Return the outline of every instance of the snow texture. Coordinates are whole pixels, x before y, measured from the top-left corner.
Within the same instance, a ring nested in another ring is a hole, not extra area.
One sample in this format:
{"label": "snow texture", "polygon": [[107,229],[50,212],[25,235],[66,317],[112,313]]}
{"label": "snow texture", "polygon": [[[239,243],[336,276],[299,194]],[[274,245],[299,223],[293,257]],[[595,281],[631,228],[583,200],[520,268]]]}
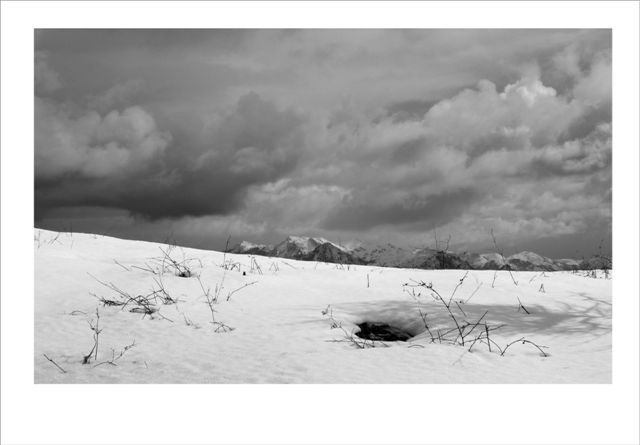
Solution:
{"label": "snow texture", "polygon": [[[134,306],[103,306],[97,298],[118,299],[117,293],[101,283],[112,284],[130,296],[145,295],[158,288],[158,276],[143,268],[155,269],[167,245],[87,234],[59,233],[35,229],[35,383],[611,383],[611,275],[566,272],[513,272],[515,284],[508,271],[471,270],[455,292],[452,309],[459,320],[476,321],[488,310],[484,320],[491,326],[506,325],[490,334],[500,347],[523,337],[545,348],[546,358],[531,344],[515,343],[503,355],[480,342],[472,347],[430,341],[417,308],[427,312],[426,319],[432,330],[450,328],[453,320],[424,287],[409,288],[422,293],[417,302],[402,286],[415,280],[427,283],[448,299],[466,272],[462,270],[424,270],[318,263],[174,247],[169,250],[171,257],[189,267],[194,276],[181,278],[167,269],[160,279],[168,295],[178,300],[176,304],[156,304],[160,311],[150,315],[130,311]],[[345,339],[345,332],[356,332],[358,323],[382,323],[415,335],[406,342],[373,343],[377,347],[360,349]],[[212,296],[221,284],[215,318],[234,330],[216,333],[209,307],[197,277]],[[90,322],[95,324],[96,307],[100,314],[98,360],[82,364],[94,343]]]}

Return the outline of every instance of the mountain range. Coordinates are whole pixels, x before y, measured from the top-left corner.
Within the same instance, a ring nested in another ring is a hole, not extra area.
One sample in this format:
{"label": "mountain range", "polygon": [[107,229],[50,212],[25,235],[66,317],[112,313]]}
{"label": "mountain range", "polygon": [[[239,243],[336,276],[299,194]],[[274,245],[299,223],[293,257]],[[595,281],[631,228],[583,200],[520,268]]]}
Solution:
{"label": "mountain range", "polygon": [[230,253],[246,254],[285,258],[307,261],[315,261],[344,264],[370,265],[403,268],[432,269],[514,270],[543,271],[575,270],[611,267],[610,260],[604,257],[595,257],[581,260],[571,259],[553,259],[528,251],[523,251],[506,257],[497,252],[479,253],[458,253],[447,250],[439,250],[427,248],[406,248],[388,244],[371,246],[363,243],[352,243],[347,247],[319,237],[289,236],[277,245],[257,244],[243,241],[229,250]]}

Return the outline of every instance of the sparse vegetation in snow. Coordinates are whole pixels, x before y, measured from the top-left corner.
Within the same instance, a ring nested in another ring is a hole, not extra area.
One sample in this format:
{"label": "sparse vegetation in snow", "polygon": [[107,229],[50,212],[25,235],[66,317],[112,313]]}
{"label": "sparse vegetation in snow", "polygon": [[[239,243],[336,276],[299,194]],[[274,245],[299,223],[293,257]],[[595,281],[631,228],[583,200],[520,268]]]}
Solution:
{"label": "sparse vegetation in snow", "polygon": [[[296,261],[182,248],[99,236],[41,231],[36,233],[35,382],[147,382],[329,383],[364,382],[407,383],[608,382],[611,378],[611,281],[603,271],[593,271],[517,272],[517,287],[506,271],[481,271],[399,269],[357,265]],[[182,269],[157,251],[161,249],[192,272],[190,276],[180,276]]]}

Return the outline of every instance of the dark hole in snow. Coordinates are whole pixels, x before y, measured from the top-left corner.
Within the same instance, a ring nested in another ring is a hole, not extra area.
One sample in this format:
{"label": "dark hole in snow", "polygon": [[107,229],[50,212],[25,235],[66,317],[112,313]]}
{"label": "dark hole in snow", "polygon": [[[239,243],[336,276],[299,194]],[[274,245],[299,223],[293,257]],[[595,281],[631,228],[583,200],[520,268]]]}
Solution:
{"label": "dark hole in snow", "polygon": [[360,329],[360,331],[355,333],[356,336],[364,339],[380,341],[407,341],[414,336],[402,329],[384,323],[378,322],[364,322],[357,325]]}

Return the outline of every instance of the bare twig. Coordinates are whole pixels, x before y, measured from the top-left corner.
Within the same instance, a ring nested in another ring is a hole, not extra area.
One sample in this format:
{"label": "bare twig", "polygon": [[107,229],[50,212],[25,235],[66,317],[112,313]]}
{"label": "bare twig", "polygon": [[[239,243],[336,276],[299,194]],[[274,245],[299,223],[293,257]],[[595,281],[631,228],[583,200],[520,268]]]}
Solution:
{"label": "bare twig", "polygon": [[130,269],[120,263],[116,260],[114,259],[113,261],[118,265],[127,271],[130,271]]}
{"label": "bare twig", "polygon": [[154,282],[158,285],[159,289],[156,291],[152,289],[154,295],[159,295],[161,302],[166,305],[175,304],[179,301],[171,297],[169,293],[167,292],[163,282],[162,281],[162,277],[158,275],[158,278],[153,278]]}
{"label": "bare twig", "polygon": [[83,356],[82,364],[89,364],[91,360],[92,356],[96,362],[98,358],[99,336],[102,331],[99,327],[99,323],[100,317],[98,308],[96,306],[96,322],[94,326],[93,321],[94,320],[90,320],[89,323],[90,329],[94,332],[93,336],[94,342],[93,346],[91,350],[87,355]]}
{"label": "bare twig", "polygon": [[134,296],[120,289],[111,282],[107,283],[97,279],[94,275],[88,274],[101,284],[110,289],[118,294],[118,299],[113,299],[100,296],[92,293],[104,306],[120,306],[122,310],[130,304],[134,306],[128,311],[132,313],[143,313],[143,319],[146,315],[150,315],[152,319],[154,314],[172,323],[173,321],[161,314],[155,306],[159,298],[165,304],[172,304],[178,301],[172,298],[165,290],[161,280],[153,280],[160,286],[160,290],[152,290],[152,292],[146,295],[142,295]]}
{"label": "bare twig", "polygon": [[89,294],[97,298],[103,305],[104,306],[123,306],[127,303],[126,302],[119,300],[115,300],[111,299],[101,296],[99,296],[93,293]]}
{"label": "bare twig", "polygon": [[134,268],[149,272],[150,272],[155,275],[156,275],[159,273],[146,263],[145,264],[146,268],[133,265],[130,267]]}
{"label": "bare twig", "polygon": [[342,339],[325,340],[329,342],[347,342],[359,349],[374,348],[378,344],[388,348],[388,345],[381,341],[377,340],[371,340],[359,337],[354,333],[354,329],[349,331],[343,327],[341,322],[339,322],[333,317],[333,313],[329,304],[326,309],[322,311],[322,315],[328,315],[331,329],[340,329],[344,335]]}
{"label": "bare twig", "polygon": [[63,373],[67,373],[67,371],[65,370],[60,366],[52,359],[50,358],[45,354],[42,355],[50,362],[54,365]]}
{"label": "bare twig", "polygon": [[183,262],[178,262],[171,257],[169,252],[166,251],[159,247],[164,256],[164,258],[175,270],[175,275],[181,277],[186,278],[190,277],[194,274],[189,267],[185,264],[187,260],[181,261]]}
{"label": "bare twig", "polygon": [[487,324],[485,322],[485,330],[489,352],[491,352],[491,345],[489,337],[489,333],[490,331]]}
{"label": "bare twig", "polygon": [[[484,318],[487,315],[488,311],[485,311],[484,313],[472,327],[465,335],[465,337],[471,334],[473,331],[480,323]],[[463,344],[464,346],[464,343]]]}
{"label": "bare twig", "polygon": [[[504,265],[500,268],[507,270],[512,280],[517,287],[518,283],[513,275],[511,271],[511,267],[507,264],[503,249],[499,249],[497,243],[496,238],[493,231],[492,227],[490,231],[492,237],[495,250],[496,253],[499,254],[502,259],[504,263]],[[495,278],[497,274],[497,271],[494,275],[494,281],[495,283]],[[493,288],[493,283],[492,286]]]}
{"label": "bare twig", "polygon": [[236,289],[232,291],[227,295],[226,300],[227,301],[229,301],[232,295],[237,292],[247,287],[257,283],[259,281],[255,281],[253,282],[247,283]]}
{"label": "bare twig", "polygon": [[[422,281],[418,282],[414,285],[405,284],[404,286],[418,286],[423,287],[431,291],[433,296],[436,301],[440,301],[447,311],[449,315],[454,322],[459,333],[459,337],[463,346],[464,346],[464,337],[462,329],[455,316],[451,310],[450,303],[447,303],[439,292],[434,288],[432,283],[426,283]],[[450,297],[449,302],[452,301]]]}
{"label": "bare twig", "polygon": [[49,240],[49,244],[54,244],[52,243],[57,242],[62,245],[62,243],[57,239],[60,237],[61,233],[57,233],[55,237],[53,237]]}
{"label": "bare twig", "polygon": [[252,274],[255,270],[256,271],[261,275],[263,274],[262,270],[255,257],[251,257],[250,266],[250,271]]}
{"label": "bare twig", "polygon": [[419,307],[418,309],[419,313],[422,320],[425,328],[431,338],[431,341],[434,342],[435,340],[433,335],[428,325],[426,320],[427,318],[427,313],[423,313],[421,309]]}
{"label": "bare twig", "polygon": [[215,327],[214,332],[218,333],[221,332],[226,333],[235,330],[235,328],[229,326],[224,323],[220,322],[212,322],[212,323]]}
{"label": "bare twig", "polygon": [[96,367],[105,364],[109,364],[113,366],[117,366],[117,361],[124,356],[124,355],[127,351],[135,346],[135,338],[132,343],[124,347],[116,357],[115,350],[112,349],[112,358],[109,360],[101,362],[93,366]]}
{"label": "bare twig", "polygon": [[195,328],[193,329],[198,329],[201,327],[195,323],[183,313],[182,314],[186,325]]}
{"label": "bare twig", "polygon": [[460,310],[464,317],[466,317],[466,314],[462,308],[457,301],[455,302],[459,310]]}
{"label": "bare twig", "polygon": [[222,332],[229,332],[235,329],[229,326],[224,323],[218,321],[217,322],[215,316],[216,311],[213,306],[217,303],[219,295],[222,289],[221,285],[217,285],[214,292],[214,296],[211,295],[211,289],[207,288],[206,290],[199,277],[197,277],[204,295],[211,314],[211,319],[210,323],[215,327],[213,331],[217,333]]}
{"label": "bare twig", "polygon": [[466,271],[465,275],[461,278],[456,286],[453,291],[449,299],[448,305],[450,305],[453,298],[456,292],[460,286],[461,286],[468,275],[468,271]]}
{"label": "bare twig", "polygon": [[199,283],[205,297],[206,297],[206,301],[211,313],[212,323],[215,323],[215,313],[214,304],[216,303],[217,299],[217,292],[218,286],[216,286],[216,297],[212,297],[210,294],[210,288],[205,289],[203,284],[199,277],[197,277]]}
{"label": "bare twig", "polygon": [[519,312],[521,308],[527,315],[530,315],[530,313],[524,306],[520,300],[520,299],[521,298],[517,297],[519,304],[518,308],[518,312]]}
{"label": "bare twig", "polygon": [[298,268],[284,261],[280,261],[284,264],[294,269],[295,270],[299,269]]}
{"label": "bare twig", "polygon": [[521,342],[523,344],[527,343],[532,345],[538,349],[545,358],[549,355],[541,348],[547,348],[546,346],[542,346],[538,345],[537,344],[522,337],[522,338],[519,339],[511,342],[506,345],[501,351],[501,356],[505,356],[504,355],[509,347],[514,344]]}
{"label": "bare twig", "polygon": [[475,295],[482,285],[483,283],[481,282],[471,294],[464,302],[465,304]]}
{"label": "bare twig", "polygon": [[539,289],[538,292],[546,293],[544,286],[544,284],[541,284]]}
{"label": "bare twig", "polygon": [[468,352],[471,352],[473,347],[478,340],[482,340],[481,339],[483,333],[481,332],[473,341],[470,346],[468,350]]}
{"label": "bare twig", "polygon": [[435,248],[437,252],[437,253],[440,257],[440,267],[441,269],[445,269],[446,261],[446,255],[448,251],[451,238],[451,237],[450,233],[447,239],[446,244],[442,249],[437,236],[437,231],[434,230]]}

